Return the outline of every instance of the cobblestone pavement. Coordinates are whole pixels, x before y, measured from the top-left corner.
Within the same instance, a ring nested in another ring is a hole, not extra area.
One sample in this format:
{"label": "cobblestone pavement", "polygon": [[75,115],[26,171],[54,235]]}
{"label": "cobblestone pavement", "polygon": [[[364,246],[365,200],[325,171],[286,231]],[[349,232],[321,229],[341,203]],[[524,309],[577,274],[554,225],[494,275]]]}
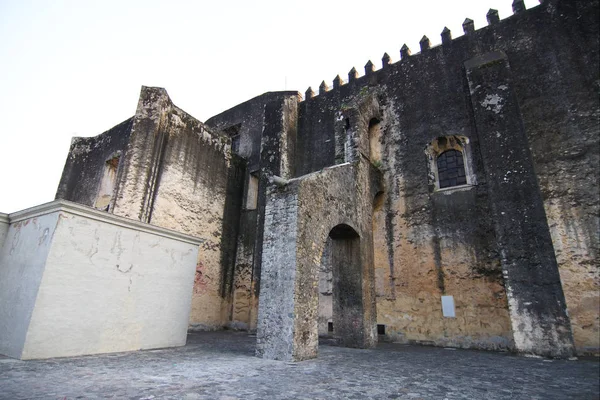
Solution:
{"label": "cobblestone pavement", "polygon": [[382,343],[374,350],[351,349],[321,345],[319,359],[295,363],[264,360],[254,357],[255,338],[239,332],[190,333],[187,346],[179,348],[35,361],[21,361],[0,357],[0,399],[91,399],[104,398],[129,399],[414,399],[599,399],[599,364],[597,360],[568,361],[521,357],[509,354]]}

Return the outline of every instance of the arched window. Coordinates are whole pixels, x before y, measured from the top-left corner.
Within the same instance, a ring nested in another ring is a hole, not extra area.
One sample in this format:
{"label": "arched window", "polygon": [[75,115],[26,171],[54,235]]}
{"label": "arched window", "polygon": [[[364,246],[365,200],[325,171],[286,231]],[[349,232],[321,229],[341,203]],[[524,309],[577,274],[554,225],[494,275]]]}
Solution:
{"label": "arched window", "polygon": [[438,137],[430,142],[425,149],[428,161],[428,181],[430,189],[433,192],[440,190],[449,189],[456,187],[468,186],[473,186],[477,184],[472,162],[469,139],[464,136],[453,135]]}
{"label": "arched window", "polygon": [[467,184],[467,181],[465,172],[464,161],[462,152],[455,150],[447,150],[438,156],[437,161],[437,165],[439,185],[439,189]]}
{"label": "arched window", "polygon": [[370,155],[369,153],[371,163],[375,165],[381,164],[382,160],[381,130],[380,119],[374,118],[370,120],[368,128]]}
{"label": "arched window", "polygon": [[114,193],[116,188],[117,174],[121,154],[118,152],[110,156],[104,165],[102,177],[94,206],[97,209],[109,212],[111,211],[111,206],[113,202]]}
{"label": "arched window", "polygon": [[240,133],[241,123],[234,125],[228,127],[224,129],[224,133],[231,138],[231,152],[234,154],[240,155]]}

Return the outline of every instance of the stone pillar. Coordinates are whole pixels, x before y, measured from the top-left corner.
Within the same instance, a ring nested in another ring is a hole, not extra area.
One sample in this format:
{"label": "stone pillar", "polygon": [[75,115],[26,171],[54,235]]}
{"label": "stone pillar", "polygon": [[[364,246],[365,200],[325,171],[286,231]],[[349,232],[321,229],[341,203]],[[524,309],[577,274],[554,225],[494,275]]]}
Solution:
{"label": "stone pillar", "polygon": [[516,96],[512,88],[510,67],[506,55],[498,51],[478,56],[464,63],[471,95],[471,101],[480,147],[498,244],[502,257],[502,266],[507,294],[515,344],[518,351],[546,356],[561,357],[571,357],[574,351],[572,335],[556,259],[528,144]]}
{"label": "stone pillar", "polygon": [[[264,233],[266,197],[266,189],[270,178],[274,175],[288,179],[294,175],[293,161],[296,142],[297,108],[298,96],[290,96],[269,102],[264,105],[263,126],[260,154],[260,174],[258,192],[258,199],[256,233],[256,237],[262,238]],[[260,293],[260,283],[263,248],[264,244],[262,240],[256,240],[254,249],[253,271],[252,275],[254,291],[253,295],[257,298]],[[250,325],[252,326],[254,318],[250,316]],[[252,306],[250,311],[256,315]]]}
{"label": "stone pillar", "polygon": [[256,355],[263,358],[288,361],[298,360],[295,356],[294,326],[295,316],[296,265],[297,212],[298,204],[297,193],[286,186],[285,188],[272,188],[270,193],[267,193],[267,201],[265,212],[261,275],[261,291],[258,315]]}
{"label": "stone pillar", "polygon": [[150,223],[156,189],[160,173],[163,152],[165,148],[167,139],[166,127],[167,123],[167,115],[172,107],[172,103],[166,91],[162,88],[142,87],[141,92],[125,157],[122,166],[123,170],[122,175],[117,185],[114,213],[118,215]]}

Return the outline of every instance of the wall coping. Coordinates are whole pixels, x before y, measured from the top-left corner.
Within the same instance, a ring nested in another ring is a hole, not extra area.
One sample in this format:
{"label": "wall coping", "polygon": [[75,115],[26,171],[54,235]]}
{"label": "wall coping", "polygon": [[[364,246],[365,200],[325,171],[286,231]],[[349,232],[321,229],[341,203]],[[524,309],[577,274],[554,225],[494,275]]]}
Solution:
{"label": "wall coping", "polygon": [[344,167],[355,164],[355,162],[344,162],[344,163],[332,165],[324,168],[317,171],[310,172],[306,174],[296,177],[292,178],[288,180],[288,183],[305,180],[324,173],[328,172],[328,171]]}
{"label": "wall coping", "polygon": [[172,230],[163,228],[128,218],[118,216],[86,206],[65,200],[60,199],[23,210],[8,214],[0,214],[0,222],[5,215],[6,221],[11,224],[44,215],[56,212],[63,212],[122,227],[152,234],[196,245],[199,245],[205,241],[204,239],[195,237]]}
{"label": "wall coping", "polygon": [[9,215],[4,213],[0,213],[0,223],[10,223],[9,216]]}

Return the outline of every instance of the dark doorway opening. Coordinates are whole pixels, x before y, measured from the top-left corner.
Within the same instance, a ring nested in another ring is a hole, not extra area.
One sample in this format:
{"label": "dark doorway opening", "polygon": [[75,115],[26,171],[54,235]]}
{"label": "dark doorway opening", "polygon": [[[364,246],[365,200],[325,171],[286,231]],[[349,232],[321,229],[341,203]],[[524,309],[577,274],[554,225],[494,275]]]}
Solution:
{"label": "dark doorway opening", "polygon": [[338,344],[348,347],[362,347],[364,340],[364,315],[362,285],[361,239],[357,232],[347,224],[341,224],[334,227],[329,234],[329,246],[332,280],[332,307],[333,335]]}

